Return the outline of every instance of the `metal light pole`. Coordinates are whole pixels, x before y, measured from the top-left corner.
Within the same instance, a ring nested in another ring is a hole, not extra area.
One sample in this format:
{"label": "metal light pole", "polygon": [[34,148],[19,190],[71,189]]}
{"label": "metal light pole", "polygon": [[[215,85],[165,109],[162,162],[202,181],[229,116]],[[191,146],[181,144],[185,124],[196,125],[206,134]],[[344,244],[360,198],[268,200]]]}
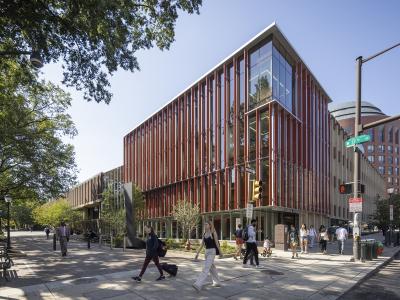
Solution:
{"label": "metal light pole", "polygon": [[[355,118],[354,137],[356,137],[362,133],[363,129],[367,129],[375,127],[389,122],[395,120],[400,119],[400,116],[389,117],[363,126],[361,122],[361,95],[362,65],[367,62],[387,52],[396,47],[400,46],[400,42],[365,59],[360,55],[356,60],[356,88],[355,111]],[[353,180],[353,197],[358,199],[361,195],[360,190],[361,185],[360,178],[360,155],[358,147],[355,144],[354,149],[354,156],[353,169],[354,173]],[[359,213],[354,213],[354,222],[353,233],[358,231],[361,237],[361,230],[360,226],[362,221],[362,211]],[[353,257],[355,260],[359,259],[359,244],[355,237],[353,239]]]}
{"label": "metal light pole", "polygon": [[[387,234],[389,234],[389,247],[392,243],[392,238],[393,224],[392,226],[393,216],[392,199],[392,195],[394,191],[394,189],[393,187],[387,189],[387,193],[389,194],[389,229]],[[385,245],[386,243],[386,236],[385,238]]]}
{"label": "metal light pole", "polygon": [[4,197],[5,201],[7,204],[8,215],[7,218],[7,249],[9,250],[11,248],[10,233],[10,204],[12,200],[12,198],[8,195]]}
{"label": "metal light pole", "polygon": [[43,67],[43,60],[41,56],[39,51],[35,50],[31,50],[33,51],[0,51],[0,57],[7,56],[13,56],[26,55],[30,55],[30,62],[35,69],[39,69]]}

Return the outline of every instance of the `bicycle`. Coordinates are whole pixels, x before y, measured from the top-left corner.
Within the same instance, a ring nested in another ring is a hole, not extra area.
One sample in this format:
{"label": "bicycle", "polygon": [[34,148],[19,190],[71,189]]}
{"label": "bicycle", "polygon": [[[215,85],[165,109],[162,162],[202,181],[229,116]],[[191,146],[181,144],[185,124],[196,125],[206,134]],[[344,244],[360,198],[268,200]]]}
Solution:
{"label": "bicycle", "polygon": [[8,252],[8,248],[5,246],[4,245],[2,249],[0,249],[0,265],[3,271],[3,277],[7,280],[5,281],[9,281],[9,279],[7,277],[7,270],[11,268],[14,264],[13,260],[10,257]]}

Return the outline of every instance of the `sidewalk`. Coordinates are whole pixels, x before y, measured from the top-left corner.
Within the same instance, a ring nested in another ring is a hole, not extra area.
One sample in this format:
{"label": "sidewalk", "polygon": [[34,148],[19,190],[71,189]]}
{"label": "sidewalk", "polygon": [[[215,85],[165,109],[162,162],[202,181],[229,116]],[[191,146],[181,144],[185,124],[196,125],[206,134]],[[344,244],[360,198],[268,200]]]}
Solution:
{"label": "sidewalk", "polygon": [[[330,255],[323,255],[315,251],[296,259],[292,260],[289,252],[274,250],[272,258],[261,258],[260,262],[264,269],[244,268],[240,262],[235,261],[231,258],[216,260],[216,264],[223,284],[221,288],[215,288],[208,285],[200,292],[195,292],[191,286],[200,272],[203,265],[202,261],[196,262],[186,259],[177,259],[179,269],[177,278],[169,277],[164,281],[158,282],[154,281],[159,274],[152,263],[145,274],[141,283],[133,282],[130,277],[139,273],[139,267],[134,271],[112,272],[107,274],[63,280],[18,288],[0,288],[0,299],[113,299],[117,300],[128,299],[248,299],[331,299],[337,298],[387,261],[396,253],[400,251],[400,247],[385,248],[383,256],[375,260],[363,263],[359,262],[354,263],[350,262],[351,241],[347,241],[344,255],[333,254],[336,249],[336,244],[330,244],[328,248]],[[177,257],[180,253],[170,251],[167,256]],[[136,251],[136,259],[142,260],[144,256]],[[111,251],[106,248],[101,251]],[[189,258],[191,255],[181,255]]]}

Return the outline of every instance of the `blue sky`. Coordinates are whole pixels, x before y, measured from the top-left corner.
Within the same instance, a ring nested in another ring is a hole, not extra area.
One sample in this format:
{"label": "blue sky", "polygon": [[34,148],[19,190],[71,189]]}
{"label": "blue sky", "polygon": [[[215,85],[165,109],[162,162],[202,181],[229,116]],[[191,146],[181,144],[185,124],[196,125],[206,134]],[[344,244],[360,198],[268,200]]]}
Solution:
{"label": "blue sky", "polygon": [[[75,146],[77,163],[80,170],[78,177],[80,181],[123,164],[123,136],[134,128],[215,65],[270,24],[275,21],[332,99],[335,102],[353,100],[355,96],[355,58],[361,55],[366,57],[400,41],[400,1],[374,1],[370,0],[358,1],[314,1],[308,0],[298,1],[205,0],[199,15],[191,15],[181,14],[176,26],[176,40],[169,50],[164,52],[154,49],[137,53],[141,71],[132,73],[119,70],[111,79],[113,98],[111,104],[85,102],[81,94],[73,89],[67,89],[74,99],[70,112],[80,134],[70,142]],[[389,115],[400,114],[399,95],[397,89],[400,85],[400,47],[370,62],[363,67],[363,100],[371,101]],[[43,78],[59,83],[62,78],[60,64],[46,65],[43,71]]]}

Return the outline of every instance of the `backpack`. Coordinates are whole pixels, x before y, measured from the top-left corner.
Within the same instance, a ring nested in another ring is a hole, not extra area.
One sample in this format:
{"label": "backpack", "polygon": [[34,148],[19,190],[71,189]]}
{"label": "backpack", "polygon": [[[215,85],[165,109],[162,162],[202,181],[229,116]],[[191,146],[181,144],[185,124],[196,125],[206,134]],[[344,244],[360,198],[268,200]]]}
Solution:
{"label": "backpack", "polygon": [[244,241],[248,241],[249,238],[248,229],[249,226],[245,226],[247,227],[243,230],[242,238]]}
{"label": "backpack", "polygon": [[159,257],[165,257],[166,253],[167,253],[167,249],[166,244],[165,242],[157,238],[158,242],[157,253]]}

